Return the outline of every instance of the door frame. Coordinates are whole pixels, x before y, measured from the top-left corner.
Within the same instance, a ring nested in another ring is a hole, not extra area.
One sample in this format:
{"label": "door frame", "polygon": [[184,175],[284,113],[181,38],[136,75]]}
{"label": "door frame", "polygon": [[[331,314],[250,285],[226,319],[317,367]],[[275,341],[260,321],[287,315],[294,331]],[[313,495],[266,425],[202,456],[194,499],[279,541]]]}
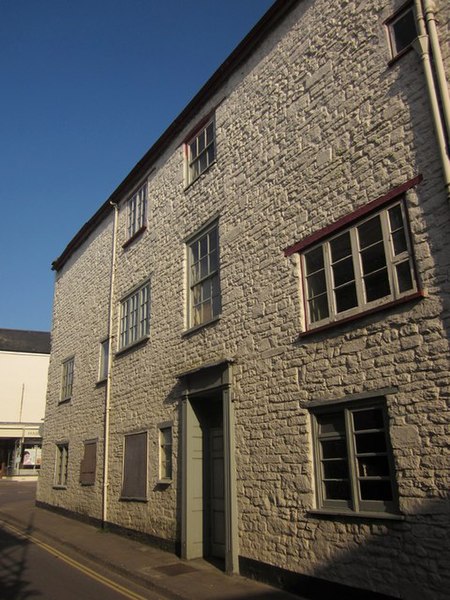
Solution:
{"label": "door frame", "polygon": [[192,455],[191,433],[194,416],[194,411],[191,400],[203,397],[209,392],[221,396],[223,417],[224,461],[224,497],[225,519],[225,572],[232,574],[239,574],[236,481],[234,408],[231,388],[232,372],[232,365],[230,361],[224,361],[187,372],[179,376],[184,388],[181,403],[182,468],[181,481],[182,498],[181,531],[182,538],[181,553],[184,559],[200,558],[199,552],[194,543],[194,538],[190,520],[194,492],[192,479],[189,475],[189,466]]}

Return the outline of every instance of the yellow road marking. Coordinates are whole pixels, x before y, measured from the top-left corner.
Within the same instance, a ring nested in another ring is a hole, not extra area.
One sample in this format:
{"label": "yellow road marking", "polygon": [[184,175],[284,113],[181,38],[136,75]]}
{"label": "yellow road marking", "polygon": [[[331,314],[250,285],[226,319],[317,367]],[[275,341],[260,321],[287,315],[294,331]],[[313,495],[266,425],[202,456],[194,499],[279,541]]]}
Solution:
{"label": "yellow road marking", "polygon": [[74,559],[56,549],[31,535],[21,531],[8,523],[3,522],[2,524],[5,529],[9,530],[22,539],[28,540],[45,550],[49,553],[60,559],[93,579],[103,584],[126,597],[132,600],[149,600],[144,597],[97,573],[88,567],[80,563]]}

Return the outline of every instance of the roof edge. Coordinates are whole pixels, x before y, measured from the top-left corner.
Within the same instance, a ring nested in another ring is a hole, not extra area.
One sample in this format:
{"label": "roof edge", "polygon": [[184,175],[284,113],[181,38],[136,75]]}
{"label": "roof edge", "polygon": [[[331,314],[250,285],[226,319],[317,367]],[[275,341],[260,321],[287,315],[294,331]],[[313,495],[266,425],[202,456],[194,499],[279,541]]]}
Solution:
{"label": "roof edge", "polygon": [[278,0],[273,4],[200,89],[197,93],[140,160],[90,219],[86,222],[72,239],[58,258],[53,261],[51,266],[52,270],[59,271],[73,254],[112,210],[114,205],[130,190],[163,152],[179,132],[183,129],[190,119],[216,92],[224,82],[252,53],[265,39],[268,35],[291,10],[297,5],[300,0]]}

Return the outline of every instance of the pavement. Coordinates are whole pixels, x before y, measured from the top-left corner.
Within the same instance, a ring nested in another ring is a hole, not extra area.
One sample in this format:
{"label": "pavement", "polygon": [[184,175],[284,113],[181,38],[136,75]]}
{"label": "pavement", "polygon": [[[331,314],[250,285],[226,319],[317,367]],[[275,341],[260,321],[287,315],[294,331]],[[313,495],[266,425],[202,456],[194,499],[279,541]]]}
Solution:
{"label": "pavement", "polygon": [[0,527],[3,523],[9,524],[34,537],[56,546],[61,550],[67,549],[132,581],[171,600],[302,600],[297,596],[237,575],[229,576],[210,563],[202,559],[185,561],[173,554],[124,536],[105,531],[97,527],[36,506],[34,502],[36,483],[0,480]]}

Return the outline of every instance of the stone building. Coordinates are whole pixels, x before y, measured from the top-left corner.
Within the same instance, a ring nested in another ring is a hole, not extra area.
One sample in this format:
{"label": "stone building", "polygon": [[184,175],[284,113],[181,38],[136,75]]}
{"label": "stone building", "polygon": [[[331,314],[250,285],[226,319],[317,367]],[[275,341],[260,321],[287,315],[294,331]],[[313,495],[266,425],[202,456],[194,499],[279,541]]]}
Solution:
{"label": "stone building", "polygon": [[50,332],[4,329],[0,330],[0,477],[33,479],[37,477],[41,464],[42,430],[44,417],[50,350]]}
{"label": "stone building", "polygon": [[188,559],[202,556],[222,558],[225,570],[258,577],[321,599],[328,585],[343,597],[380,597],[434,599],[449,598],[449,292],[450,170],[448,153],[449,115],[450,5],[447,1],[347,0],[278,0],[54,261],[56,280],[43,468],[38,493],[38,503],[140,534]]}

